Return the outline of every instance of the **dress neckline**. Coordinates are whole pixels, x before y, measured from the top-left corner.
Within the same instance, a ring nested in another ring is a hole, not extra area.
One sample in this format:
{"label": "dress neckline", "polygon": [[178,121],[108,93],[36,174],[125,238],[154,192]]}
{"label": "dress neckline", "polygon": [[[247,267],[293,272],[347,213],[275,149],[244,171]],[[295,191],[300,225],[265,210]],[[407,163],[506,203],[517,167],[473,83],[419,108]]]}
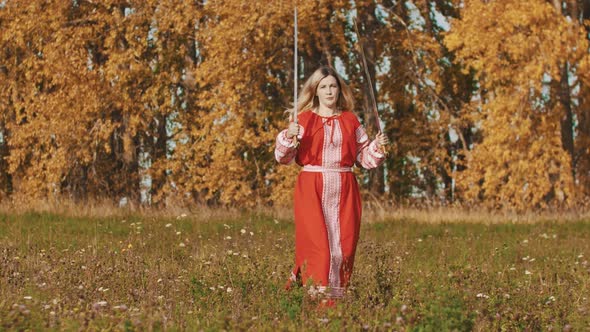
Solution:
{"label": "dress neckline", "polygon": [[345,111],[341,111],[337,114],[334,114],[330,116],[324,116],[320,115],[312,110],[311,113],[312,113],[319,117],[323,119],[328,119],[337,118],[341,116],[344,112]]}

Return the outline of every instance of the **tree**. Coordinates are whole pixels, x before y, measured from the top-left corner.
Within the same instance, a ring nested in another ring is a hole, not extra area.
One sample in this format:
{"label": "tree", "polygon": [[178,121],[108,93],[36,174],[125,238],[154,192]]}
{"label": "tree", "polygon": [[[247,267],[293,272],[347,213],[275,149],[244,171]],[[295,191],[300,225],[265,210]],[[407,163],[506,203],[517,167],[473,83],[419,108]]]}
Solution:
{"label": "tree", "polygon": [[[521,2],[517,1],[502,2],[492,1],[485,3],[478,0],[467,1],[460,20],[453,21],[453,30],[445,39],[447,46],[456,52],[458,60],[467,68],[472,68],[476,71],[481,93],[471,106],[476,111],[473,116],[479,124],[484,138],[471,152],[460,182],[464,197],[468,201],[483,201],[488,206],[524,208],[566,204],[575,201],[570,157],[563,147],[560,133],[561,121],[564,110],[556,101],[554,90],[544,91],[543,80],[560,80],[560,62],[564,54],[576,62],[583,54],[578,45],[582,35],[580,30],[572,28],[565,18],[555,15],[554,7],[542,1]],[[560,32],[571,32],[562,36]]]}

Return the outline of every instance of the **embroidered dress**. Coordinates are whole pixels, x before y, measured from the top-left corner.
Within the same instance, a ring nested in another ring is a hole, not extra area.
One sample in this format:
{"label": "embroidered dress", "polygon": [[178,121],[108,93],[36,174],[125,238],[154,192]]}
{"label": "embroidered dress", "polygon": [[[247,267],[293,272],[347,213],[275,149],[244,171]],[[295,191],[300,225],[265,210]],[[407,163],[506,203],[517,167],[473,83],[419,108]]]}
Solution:
{"label": "embroidered dress", "polygon": [[314,288],[332,298],[342,297],[351,276],[359,234],[361,215],[361,203],[357,181],[352,171],[352,166],[356,164],[368,169],[378,167],[384,160],[384,155],[379,152],[376,141],[370,142],[366,133],[355,114],[347,111],[333,117],[322,117],[310,111],[305,111],[298,116],[300,131],[298,138],[299,146],[295,147],[294,140],[287,138],[286,130],[279,133],[276,140],[275,157],[280,164],[287,164],[294,161],[304,167],[298,176],[294,197],[295,223],[296,232],[295,237],[295,264],[290,281],[295,281],[299,276],[304,285],[311,279]]}

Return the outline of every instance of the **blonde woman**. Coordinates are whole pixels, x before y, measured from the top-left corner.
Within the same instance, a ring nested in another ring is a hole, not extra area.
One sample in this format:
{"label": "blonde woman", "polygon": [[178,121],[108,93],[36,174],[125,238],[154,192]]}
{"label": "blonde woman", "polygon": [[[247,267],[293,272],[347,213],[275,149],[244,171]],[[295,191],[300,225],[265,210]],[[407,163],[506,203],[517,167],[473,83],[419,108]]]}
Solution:
{"label": "blonde woman", "polygon": [[357,181],[352,171],[352,166],[356,164],[368,169],[375,168],[382,164],[385,158],[381,148],[390,142],[385,135],[380,134],[371,142],[353,111],[354,102],[351,90],[333,68],[321,67],[314,72],[305,83],[301,95],[298,99],[298,124],[291,122],[287,128],[279,133],[276,140],[275,157],[280,164],[287,164],[293,161],[303,167],[298,177],[295,189],[294,199],[296,242],[295,264],[287,288],[294,282],[313,285],[313,290],[325,294],[324,304],[332,305],[335,299],[343,296],[351,276],[359,234],[361,215],[361,203]]}

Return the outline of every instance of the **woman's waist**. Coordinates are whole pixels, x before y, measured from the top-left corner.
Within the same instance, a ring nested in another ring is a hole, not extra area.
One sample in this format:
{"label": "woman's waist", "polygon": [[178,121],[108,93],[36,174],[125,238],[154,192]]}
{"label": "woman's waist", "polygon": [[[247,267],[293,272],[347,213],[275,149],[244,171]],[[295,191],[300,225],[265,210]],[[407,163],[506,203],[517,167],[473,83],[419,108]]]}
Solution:
{"label": "woman's waist", "polygon": [[352,167],[346,166],[331,166],[309,165],[304,165],[302,171],[305,172],[318,172],[322,173],[327,172],[337,172],[341,173],[346,172],[352,172]]}

